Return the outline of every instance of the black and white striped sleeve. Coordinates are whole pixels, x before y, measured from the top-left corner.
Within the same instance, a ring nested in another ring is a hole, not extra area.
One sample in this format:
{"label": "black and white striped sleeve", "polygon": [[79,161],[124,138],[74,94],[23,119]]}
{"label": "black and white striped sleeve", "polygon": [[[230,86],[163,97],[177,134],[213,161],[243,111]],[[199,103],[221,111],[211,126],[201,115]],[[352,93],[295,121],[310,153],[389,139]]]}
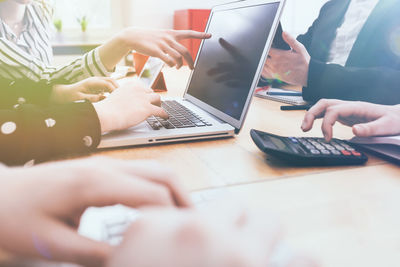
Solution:
{"label": "black and white striped sleeve", "polygon": [[107,71],[100,58],[98,49],[95,49],[89,52],[67,65],[59,68],[49,66],[43,62],[25,52],[13,43],[4,38],[0,38],[0,76],[9,79],[29,79],[35,81],[46,80],[50,82],[57,80],[64,80],[70,83],[74,83],[90,77],[98,76],[99,77],[109,76],[112,74]]}

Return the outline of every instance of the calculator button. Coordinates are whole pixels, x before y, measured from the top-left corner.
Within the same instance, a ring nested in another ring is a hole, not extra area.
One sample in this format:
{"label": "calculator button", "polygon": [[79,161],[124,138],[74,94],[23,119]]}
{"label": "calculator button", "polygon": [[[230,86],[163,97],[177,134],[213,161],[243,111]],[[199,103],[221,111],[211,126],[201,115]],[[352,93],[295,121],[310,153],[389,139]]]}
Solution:
{"label": "calculator button", "polygon": [[334,147],[330,145],[325,145],[326,149],[331,150],[331,151],[335,150],[335,147]]}
{"label": "calculator button", "polygon": [[315,150],[315,147],[311,145],[305,145],[307,149],[311,150]]}
{"label": "calculator button", "polygon": [[335,145],[335,148],[340,151],[345,150],[345,148],[339,145]]}
{"label": "calculator button", "polygon": [[362,154],[356,151],[352,151],[352,154],[355,156],[360,157],[361,155]]}
{"label": "calculator button", "polygon": [[314,149],[310,151],[312,154],[317,155],[321,154],[321,152],[317,150]]}
{"label": "calculator button", "polygon": [[351,156],[353,154],[351,152],[346,150],[343,150],[341,151],[343,155],[347,156]]}
{"label": "calculator button", "polygon": [[329,155],[332,153],[330,151],[326,150],[321,150],[321,153],[325,155]]}
{"label": "calculator button", "polygon": [[332,150],[331,153],[335,155],[341,155],[341,153],[340,152],[336,150]]}
{"label": "calculator button", "polygon": [[290,138],[289,138],[292,142],[297,144],[299,142],[296,138],[292,137]]}
{"label": "calculator button", "polygon": [[324,149],[326,148],[321,145],[317,145],[316,148],[320,150],[326,150]]}

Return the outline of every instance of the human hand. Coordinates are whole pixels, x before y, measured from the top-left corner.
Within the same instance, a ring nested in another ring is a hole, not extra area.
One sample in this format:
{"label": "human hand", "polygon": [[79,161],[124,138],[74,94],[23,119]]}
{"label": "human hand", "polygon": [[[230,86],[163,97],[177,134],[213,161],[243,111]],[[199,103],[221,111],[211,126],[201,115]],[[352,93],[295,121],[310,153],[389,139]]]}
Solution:
{"label": "human hand", "polygon": [[104,99],[104,93],[109,92],[113,92],[118,86],[115,80],[111,78],[101,77],[92,77],[81,81],[74,84],[66,85],[58,85],[54,86],[50,99],[51,102],[58,104],[73,102],[79,100],[88,100],[92,102],[97,102]]}
{"label": "human hand", "polygon": [[262,74],[264,78],[269,79],[277,79],[290,84],[295,85],[307,86],[308,80],[308,75],[309,65],[311,58],[305,47],[288,33],[284,32],[282,36],[286,43],[288,43],[292,49],[288,51],[272,48],[270,49],[269,56],[264,67]]}
{"label": "human hand", "polygon": [[347,126],[352,126],[353,133],[357,136],[361,137],[395,135],[400,134],[400,105],[394,106],[387,106],[374,104],[363,102],[355,102],[335,100],[324,100],[326,99],[320,101],[308,111],[304,119],[302,126],[303,131],[307,131],[311,130],[316,119],[323,118],[322,131],[327,141],[331,140],[333,136],[333,127],[336,121],[338,121]]}
{"label": "human hand", "polygon": [[10,169],[2,170],[0,192],[0,249],[19,257],[45,259],[50,261],[67,262],[75,263],[86,266],[102,266],[111,253],[112,249],[108,244],[90,240],[77,234],[82,213],[89,207],[100,207],[121,204],[131,207],[158,206],[177,207],[184,208],[191,207],[190,199],[168,170],[154,163],[126,161],[103,158],[93,158],[91,159],[47,164],[28,169]]}
{"label": "human hand", "polygon": [[97,113],[100,121],[102,133],[117,130],[123,130],[137,125],[144,121],[149,117],[153,115],[167,119],[169,115],[160,107],[161,103],[161,99],[159,95],[155,93],[150,89],[146,88],[138,82],[134,82],[130,81],[122,85],[103,101],[94,104]]}
{"label": "human hand", "polygon": [[171,67],[176,66],[178,69],[182,67],[183,63],[183,57],[192,70],[194,67],[194,62],[192,57],[186,47],[178,42],[185,39],[207,39],[211,38],[211,34],[187,30],[183,31],[169,30],[153,30],[133,28],[128,28],[123,31],[122,34],[130,45],[130,48],[135,50],[139,53],[159,58]]}
{"label": "human hand", "polygon": [[[280,244],[280,226],[270,217],[252,216],[248,213],[233,211],[228,209],[203,212],[190,210],[182,211],[165,210],[152,210],[144,211],[138,221],[133,224],[126,234],[122,245],[116,249],[107,266],[112,267],[126,266],[169,267],[205,267],[259,267],[278,266],[273,264],[273,256]],[[304,263],[300,266],[316,266],[311,262],[294,255],[286,255],[284,262],[279,262],[281,267],[298,266],[294,263]]]}

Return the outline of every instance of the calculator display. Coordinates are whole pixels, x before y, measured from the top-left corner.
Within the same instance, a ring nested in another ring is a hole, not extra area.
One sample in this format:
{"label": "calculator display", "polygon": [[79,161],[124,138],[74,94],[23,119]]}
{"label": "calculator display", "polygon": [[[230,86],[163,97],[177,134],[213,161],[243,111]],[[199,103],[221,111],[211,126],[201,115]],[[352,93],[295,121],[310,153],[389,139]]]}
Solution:
{"label": "calculator display", "polygon": [[282,141],[279,139],[272,136],[269,136],[270,139],[278,149],[282,150],[286,150],[287,148],[286,144]]}

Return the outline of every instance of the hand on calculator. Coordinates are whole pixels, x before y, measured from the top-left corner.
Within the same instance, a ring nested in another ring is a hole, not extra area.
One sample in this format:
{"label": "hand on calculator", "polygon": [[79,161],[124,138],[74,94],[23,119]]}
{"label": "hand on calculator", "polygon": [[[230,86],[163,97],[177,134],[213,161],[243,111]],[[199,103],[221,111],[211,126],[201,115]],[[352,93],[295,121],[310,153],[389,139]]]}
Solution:
{"label": "hand on calculator", "polygon": [[394,106],[389,106],[379,105],[363,102],[355,102],[336,100],[327,100],[325,99],[320,101],[308,111],[304,119],[302,126],[303,131],[307,131],[311,130],[316,119],[323,118],[322,131],[327,141],[331,140],[333,136],[333,127],[336,121],[353,128],[353,132],[356,136],[363,137],[375,136],[392,135],[400,134],[400,105]]}

